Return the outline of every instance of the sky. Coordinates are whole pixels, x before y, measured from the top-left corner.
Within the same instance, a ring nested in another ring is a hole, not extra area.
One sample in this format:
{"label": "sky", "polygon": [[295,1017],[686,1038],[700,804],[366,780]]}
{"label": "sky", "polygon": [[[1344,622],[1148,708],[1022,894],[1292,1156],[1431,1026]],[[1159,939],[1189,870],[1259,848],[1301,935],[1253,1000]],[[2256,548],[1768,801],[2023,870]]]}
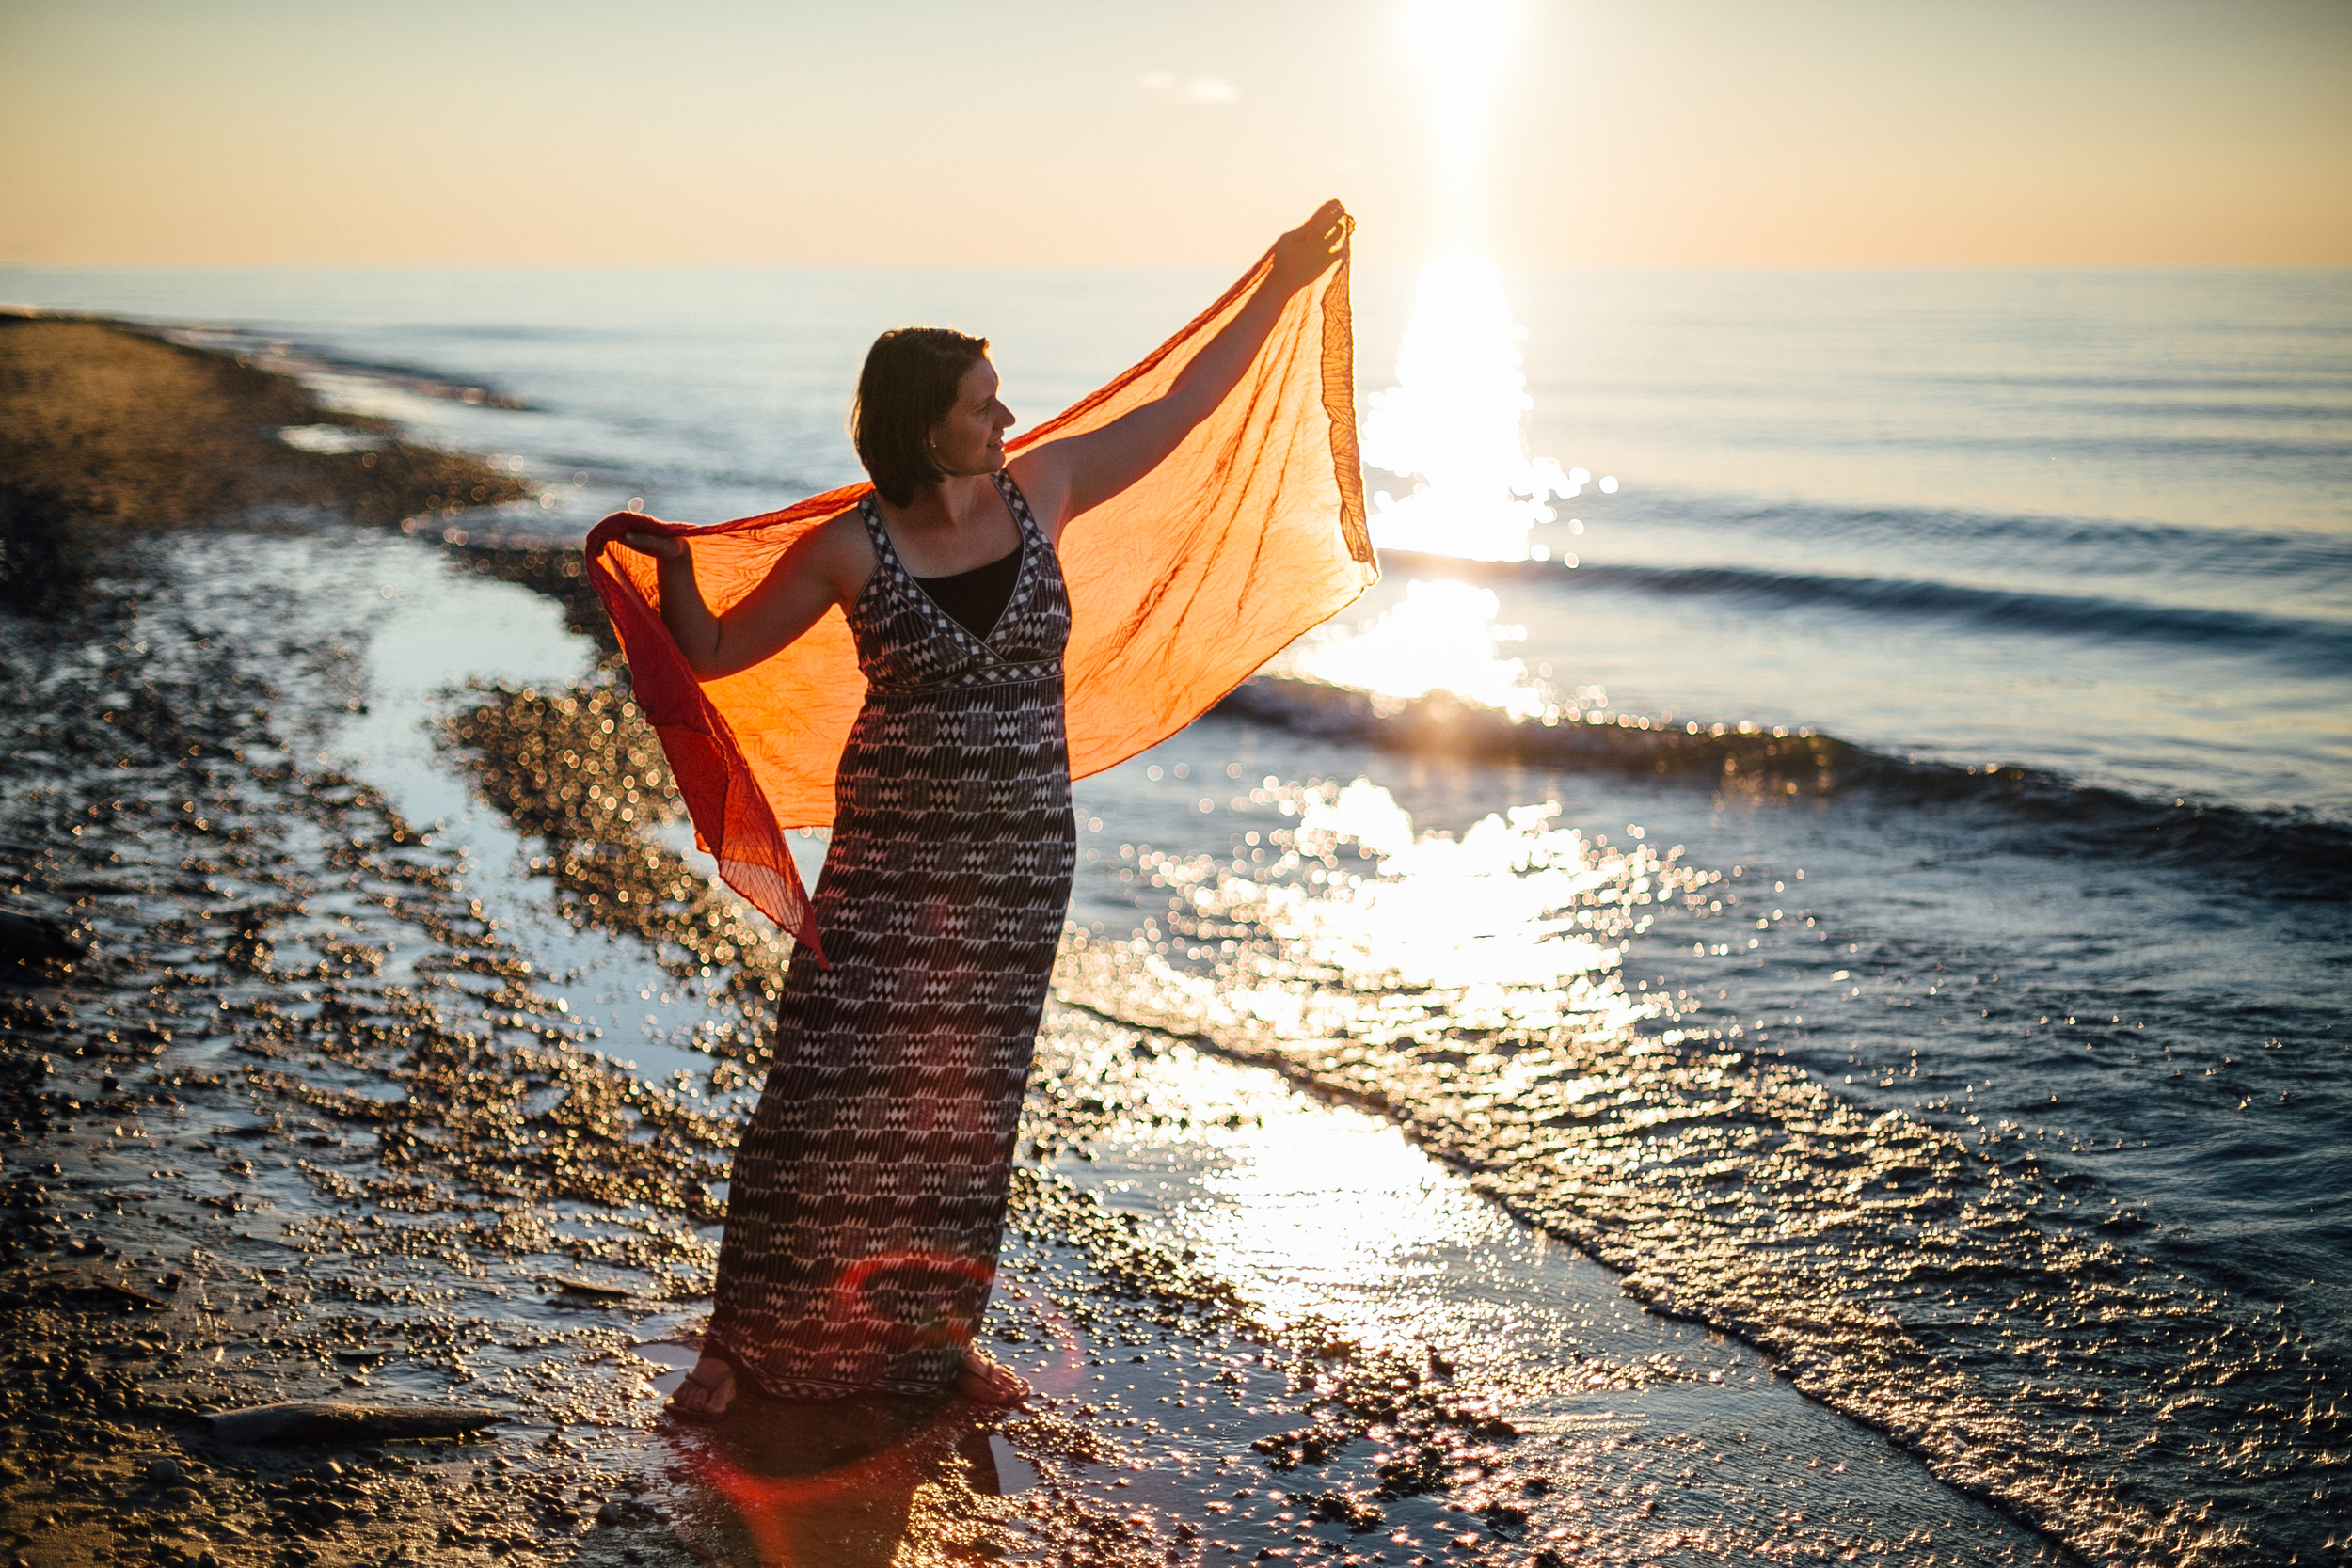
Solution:
{"label": "sky", "polygon": [[1358,213],[1365,253],[1400,263],[1462,242],[1510,264],[1692,267],[2352,264],[2352,0],[1518,0],[1505,36],[1454,71],[1473,90],[1472,135],[1451,144],[1436,133],[1431,68],[1470,29],[1406,26],[1400,0],[1042,0],[604,4],[597,0],[6,0],[0,7],[0,262],[79,264],[797,264],[1233,266],[1332,194]]}

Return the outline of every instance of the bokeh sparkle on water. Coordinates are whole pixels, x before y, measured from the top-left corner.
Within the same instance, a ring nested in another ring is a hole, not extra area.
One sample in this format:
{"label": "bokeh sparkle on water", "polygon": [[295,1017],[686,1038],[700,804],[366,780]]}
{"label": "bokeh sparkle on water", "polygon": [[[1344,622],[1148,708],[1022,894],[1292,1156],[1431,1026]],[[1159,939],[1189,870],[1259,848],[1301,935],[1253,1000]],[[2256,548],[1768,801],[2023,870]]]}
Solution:
{"label": "bokeh sparkle on water", "polygon": [[[2331,1399],[2344,1367],[2321,1323],[2295,1327],[2138,1248],[2160,1222],[2069,1167],[2091,1144],[2011,1117],[1986,1121],[1946,1101],[1879,1111],[1835,1092],[1814,1069],[1821,1022],[1781,1006],[1758,1017],[1688,985],[1627,978],[1627,949],[1645,941],[1645,965],[1677,949],[1800,977],[1798,1007],[1853,992],[1855,943],[1832,940],[1797,869],[1753,882],[1754,866],[1698,868],[1635,823],[1616,845],[1557,825],[1550,801],[1481,816],[1456,833],[1422,832],[1386,788],[1263,777],[1229,800],[1234,854],[1123,847],[1114,876],[1148,920],[1132,941],[1073,939],[1057,992],[1114,1018],[1190,1035],[1391,1117],[1511,1209],[1626,1272],[1629,1291],[1665,1310],[1731,1330],[1773,1351],[1804,1390],[1918,1447],[1944,1475],[2017,1508],[2088,1553],[2230,1562],[2256,1550],[2249,1530],[2176,1505],[2184,1495],[2258,1493],[2280,1467],[2328,1469],[2348,1426]],[[1287,1227],[1304,1263],[1279,1275],[1269,1297],[1295,1311],[1327,1305],[1351,1267],[1412,1299],[1413,1282],[1374,1272],[1406,1251],[1350,1186]],[[1252,1145],[1252,1164],[1223,1184],[1247,1208],[1299,1192],[1308,1151]],[[1949,990],[2001,1006],[1981,971],[1930,976],[1921,1001],[1948,1008]],[[2262,1412],[2294,1405],[2309,1418],[2282,1426]]]}

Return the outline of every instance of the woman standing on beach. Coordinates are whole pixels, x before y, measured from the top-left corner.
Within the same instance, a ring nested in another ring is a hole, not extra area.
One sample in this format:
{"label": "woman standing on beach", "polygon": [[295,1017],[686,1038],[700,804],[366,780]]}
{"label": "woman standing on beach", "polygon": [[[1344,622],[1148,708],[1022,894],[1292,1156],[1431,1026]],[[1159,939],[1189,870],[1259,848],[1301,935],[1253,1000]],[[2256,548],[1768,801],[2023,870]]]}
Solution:
{"label": "woman standing on beach", "polygon": [[1008,462],[1003,436],[1013,423],[983,340],[935,327],[889,331],[868,352],[853,408],[854,443],[874,492],[797,539],[760,586],[720,615],[707,606],[687,539],[628,531],[620,542],[657,560],[660,619],[695,678],[708,681],[762,663],[841,607],[869,689],[837,767],[835,824],[814,901],[825,958],[799,945],[789,962],[770,1075],[734,1164],[711,1320],[700,1360],[672,1402],[678,1415],[708,1418],[725,1410],[743,1380],[778,1399],[954,1390],[984,1403],[1017,1402],[1027,1386],[971,1345],[995,1274],[1018,1114],[1068,900],[1075,853],[1061,660],[1072,620],[1057,546],[1070,523],[1144,479],[1232,393],[1292,297],[1342,255],[1352,222],[1335,201],[1279,240],[1259,287],[1161,396],[1094,430],[1038,444]]}

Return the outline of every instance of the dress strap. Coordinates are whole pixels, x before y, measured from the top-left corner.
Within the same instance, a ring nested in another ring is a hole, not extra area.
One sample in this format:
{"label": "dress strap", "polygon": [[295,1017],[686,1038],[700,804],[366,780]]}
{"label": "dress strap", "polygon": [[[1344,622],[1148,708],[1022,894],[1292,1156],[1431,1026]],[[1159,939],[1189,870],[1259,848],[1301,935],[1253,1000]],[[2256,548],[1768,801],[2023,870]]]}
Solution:
{"label": "dress strap", "polygon": [[876,551],[878,559],[885,564],[895,564],[898,562],[890,541],[887,529],[880,514],[873,493],[869,492],[859,503],[859,514]]}
{"label": "dress strap", "polygon": [[1039,544],[1047,545],[1041,526],[1037,522],[1025,495],[1006,468],[993,470],[992,476],[1026,543],[1030,536],[1034,536]]}

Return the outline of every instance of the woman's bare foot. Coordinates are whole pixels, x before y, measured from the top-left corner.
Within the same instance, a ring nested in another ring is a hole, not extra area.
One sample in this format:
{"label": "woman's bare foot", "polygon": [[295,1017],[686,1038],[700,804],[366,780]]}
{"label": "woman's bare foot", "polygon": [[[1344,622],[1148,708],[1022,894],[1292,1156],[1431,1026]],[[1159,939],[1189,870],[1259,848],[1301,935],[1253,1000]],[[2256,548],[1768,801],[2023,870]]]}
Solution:
{"label": "woman's bare foot", "polygon": [[669,1414],[686,1420],[712,1420],[723,1415],[731,1404],[735,1392],[735,1372],[728,1361],[705,1354],[670,1398]]}
{"label": "woman's bare foot", "polygon": [[961,1397],[977,1403],[994,1406],[1017,1406],[1026,1400],[1032,1391],[1028,1383],[1014,1372],[991,1359],[977,1349],[968,1350],[956,1377],[956,1391]]}

